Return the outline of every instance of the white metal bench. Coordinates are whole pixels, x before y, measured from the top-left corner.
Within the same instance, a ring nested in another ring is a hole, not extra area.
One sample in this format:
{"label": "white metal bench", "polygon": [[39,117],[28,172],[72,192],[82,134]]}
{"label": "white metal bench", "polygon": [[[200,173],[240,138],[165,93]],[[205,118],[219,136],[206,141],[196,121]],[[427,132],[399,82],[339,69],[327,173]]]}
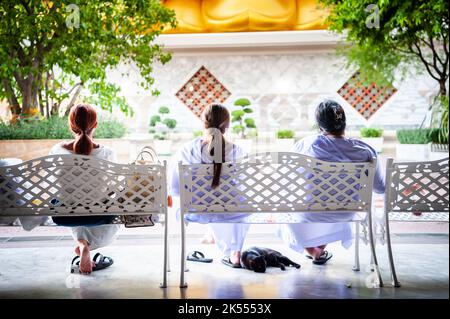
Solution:
{"label": "white metal bench", "polygon": [[[223,163],[220,184],[215,190],[211,188],[213,164],[198,164],[184,165],[179,162],[180,194],[180,206],[181,220],[184,221],[185,214],[226,214],[249,213],[249,217],[243,223],[298,223],[298,213],[347,213],[351,212],[362,213],[367,219],[354,219],[357,225],[367,221],[372,258],[379,286],[383,285],[375,250],[372,229],[372,191],[376,161],[364,163],[340,163],[328,162],[295,153],[264,153],[250,156],[237,163]],[[185,239],[186,223],[181,221],[181,263],[180,287],[187,287],[185,280],[186,243]],[[359,270],[358,242],[355,246],[355,270]],[[357,238],[359,238],[359,227],[357,227]]]}
{"label": "white metal bench", "polygon": [[[393,158],[388,158],[386,166],[386,190],[384,210],[384,226],[386,230],[387,247],[391,272],[392,281],[395,287],[400,287],[395,268],[391,243],[390,229],[389,225],[391,221],[440,221],[449,222],[449,158],[434,161],[418,162],[394,162]],[[422,213],[420,216],[416,216],[412,213]]]}
{"label": "white metal bench", "polygon": [[161,287],[167,287],[168,255],[168,226],[167,201],[166,163],[150,165],[118,164],[92,157],[80,155],[53,155],[37,158],[17,165],[0,167],[0,215],[5,216],[83,216],[106,215],[139,215],[158,214],[163,215],[164,231],[164,253],[163,280]]}

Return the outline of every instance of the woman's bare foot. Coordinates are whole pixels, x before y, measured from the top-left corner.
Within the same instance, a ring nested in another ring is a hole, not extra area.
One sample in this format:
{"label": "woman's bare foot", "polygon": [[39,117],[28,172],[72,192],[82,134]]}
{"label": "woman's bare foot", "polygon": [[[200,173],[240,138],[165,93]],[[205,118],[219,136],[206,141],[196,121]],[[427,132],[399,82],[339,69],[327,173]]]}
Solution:
{"label": "woman's bare foot", "polygon": [[89,274],[92,272],[92,268],[96,265],[95,264],[90,258],[90,253],[89,244],[84,240],[78,240],[78,247],[75,249],[75,253],[81,257],[80,263],[79,265],[80,273],[85,274]]}
{"label": "woman's bare foot", "polygon": [[210,233],[212,232],[209,232],[205,234],[201,241],[202,244],[214,244],[215,242],[214,236]]}
{"label": "woman's bare foot", "polygon": [[320,258],[324,252],[325,246],[326,245],[321,245],[323,246],[315,247],[311,247],[305,248],[305,249],[310,256],[315,260],[321,259]]}
{"label": "woman's bare foot", "polygon": [[324,249],[320,248],[321,247],[316,247],[315,249],[315,253],[313,257],[315,259],[313,260],[317,260],[320,259],[323,253],[324,253]]}
{"label": "woman's bare foot", "polygon": [[230,257],[230,262],[234,264],[240,264],[240,262],[241,252],[239,251],[232,251]]}

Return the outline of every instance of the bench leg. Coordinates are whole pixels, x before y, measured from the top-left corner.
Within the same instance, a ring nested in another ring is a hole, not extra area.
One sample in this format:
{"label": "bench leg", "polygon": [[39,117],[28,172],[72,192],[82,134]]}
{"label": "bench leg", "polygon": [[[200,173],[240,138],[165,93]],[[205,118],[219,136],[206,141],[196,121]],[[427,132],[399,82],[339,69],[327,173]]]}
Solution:
{"label": "bench leg", "polygon": [[162,288],[166,288],[167,286],[167,282],[168,262],[168,255],[169,251],[168,247],[168,216],[167,211],[165,215],[164,226],[164,261],[163,270],[163,281],[161,285],[159,286]]}
{"label": "bench leg", "polygon": [[360,271],[360,261],[359,254],[360,236],[360,224],[358,221],[355,226],[355,262],[353,267],[353,271]]}
{"label": "bench leg", "polygon": [[168,243],[167,245],[167,272],[171,272],[170,263],[170,247]]}
{"label": "bench leg", "polygon": [[389,221],[388,212],[385,212],[385,220],[386,224],[385,226],[386,232],[387,248],[389,260],[391,275],[392,280],[392,284],[397,288],[401,286],[399,281],[398,280],[396,273],[393,256],[390,234]]}
{"label": "bench leg", "polygon": [[369,221],[369,237],[370,245],[372,256],[373,261],[374,269],[378,278],[379,283],[379,287],[383,287],[383,283],[379,267],[375,249],[375,244],[373,231],[372,218],[371,213],[368,219]]}
{"label": "bench leg", "polygon": [[[370,271],[373,272],[375,271],[374,264],[375,264],[374,259],[373,253],[371,253],[370,267]],[[374,234],[375,234],[373,243],[374,247],[374,250],[376,250],[376,230],[375,228]],[[376,228],[376,225],[373,226]]]}
{"label": "bench leg", "polygon": [[186,227],[183,214],[181,214],[181,255],[180,284],[180,288],[185,288],[187,287],[187,283],[185,281],[186,260],[186,250],[185,252],[186,246],[186,242],[185,244],[186,238],[185,233]]}

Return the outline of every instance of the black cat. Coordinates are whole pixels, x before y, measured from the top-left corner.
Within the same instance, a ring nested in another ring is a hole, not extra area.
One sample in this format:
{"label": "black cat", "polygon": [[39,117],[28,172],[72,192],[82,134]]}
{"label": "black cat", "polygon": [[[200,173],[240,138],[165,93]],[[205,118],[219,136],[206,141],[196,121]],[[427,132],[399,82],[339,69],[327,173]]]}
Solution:
{"label": "black cat", "polygon": [[252,247],[242,252],[241,257],[241,263],[242,267],[250,270],[254,270],[255,272],[264,273],[267,267],[278,267],[284,271],[286,266],[293,266],[298,269],[302,266],[292,261],[288,257],[284,256],[279,252],[268,248],[258,247]]}

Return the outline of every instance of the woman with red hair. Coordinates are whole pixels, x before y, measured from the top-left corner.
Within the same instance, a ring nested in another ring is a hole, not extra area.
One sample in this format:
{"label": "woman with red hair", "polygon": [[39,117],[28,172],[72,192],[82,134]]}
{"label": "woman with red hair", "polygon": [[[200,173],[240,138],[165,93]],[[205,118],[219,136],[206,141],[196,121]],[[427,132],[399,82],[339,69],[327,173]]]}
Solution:
{"label": "woman with red hair", "polygon": [[[95,270],[99,270],[112,265],[113,261],[110,257],[106,257],[97,252],[92,261],[90,258],[90,251],[103,247],[109,244],[113,241],[120,226],[116,224],[110,224],[115,216],[83,216],[81,217],[52,217],[53,221],[58,225],[71,227],[72,235],[77,244],[75,250],[76,256],[72,261],[72,265],[83,274],[88,274]],[[71,108],[69,116],[69,126],[74,136],[74,140],[61,142],[53,146],[49,155],[62,154],[78,154],[87,155],[114,162],[116,162],[116,157],[112,149],[94,142],[93,137],[97,124],[97,114],[95,110],[92,106],[82,103]]]}

